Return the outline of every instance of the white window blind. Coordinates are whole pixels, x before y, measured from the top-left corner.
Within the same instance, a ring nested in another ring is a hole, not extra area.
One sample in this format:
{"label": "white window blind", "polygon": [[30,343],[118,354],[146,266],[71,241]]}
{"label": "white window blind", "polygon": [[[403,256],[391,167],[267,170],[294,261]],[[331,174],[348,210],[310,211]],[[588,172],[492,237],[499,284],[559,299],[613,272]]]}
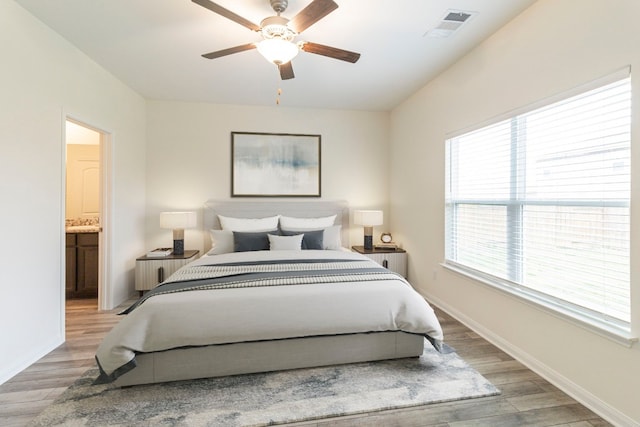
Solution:
{"label": "white window blind", "polygon": [[628,77],[552,104],[447,140],[446,213],[446,263],[469,272],[490,278],[521,292],[605,321],[626,325],[630,322],[630,289],[629,242],[631,85]]}

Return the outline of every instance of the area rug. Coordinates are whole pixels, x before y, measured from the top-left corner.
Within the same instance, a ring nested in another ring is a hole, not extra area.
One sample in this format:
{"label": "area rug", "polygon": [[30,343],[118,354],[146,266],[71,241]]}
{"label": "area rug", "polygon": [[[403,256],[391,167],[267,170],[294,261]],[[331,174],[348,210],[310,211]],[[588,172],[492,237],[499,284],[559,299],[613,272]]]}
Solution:
{"label": "area rug", "polygon": [[120,389],[111,385],[91,385],[98,374],[97,369],[91,369],[84,374],[29,425],[35,426],[91,426],[114,425],[159,426],[262,426],[332,417],[481,397],[499,394],[499,390],[462,360],[453,350],[437,353],[429,344],[421,357],[265,373],[234,376],[129,387]]}

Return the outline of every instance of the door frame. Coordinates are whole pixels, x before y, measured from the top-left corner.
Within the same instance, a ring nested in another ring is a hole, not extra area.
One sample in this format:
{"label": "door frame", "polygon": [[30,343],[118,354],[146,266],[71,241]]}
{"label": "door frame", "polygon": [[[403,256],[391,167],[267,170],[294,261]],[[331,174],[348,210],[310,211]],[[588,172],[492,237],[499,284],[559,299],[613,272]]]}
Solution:
{"label": "door frame", "polygon": [[[113,302],[113,293],[111,284],[111,259],[112,227],[113,199],[113,133],[102,127],[94,125],[92,121],[83,119],[76,115],[64,112],[62,127],[62,142],[63,148],[62,163],[62,192],[61,209],[63,213],[62,218],[65,219],[66,205],[66,152],[67,148],[66,122],[69,121],[80,126],[90,129],[100,134],[100,198],[99,262],[98,273],[98,310],[108,310],[112,308]],[[66,302],[65,293],[65,278],[63,277],[61,282],[62,308],[62,325],[64,329],[65,306]],[[63,220],[62,227],[62,252],[64,257],[65,233]],[[66,273],[62,269],[63,276]]]}

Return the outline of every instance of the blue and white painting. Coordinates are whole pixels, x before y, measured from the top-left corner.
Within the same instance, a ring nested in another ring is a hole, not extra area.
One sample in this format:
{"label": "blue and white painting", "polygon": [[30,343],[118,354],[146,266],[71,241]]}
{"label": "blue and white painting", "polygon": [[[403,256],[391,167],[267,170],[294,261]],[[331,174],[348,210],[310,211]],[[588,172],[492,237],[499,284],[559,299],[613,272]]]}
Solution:
{"label": "blue and white painting", "polygon": [[320,135],[268,134],[232,132],[232,196],[239,197],[259,196],[284,197],[291,196],[320,197],[321,188],[320,183]]}

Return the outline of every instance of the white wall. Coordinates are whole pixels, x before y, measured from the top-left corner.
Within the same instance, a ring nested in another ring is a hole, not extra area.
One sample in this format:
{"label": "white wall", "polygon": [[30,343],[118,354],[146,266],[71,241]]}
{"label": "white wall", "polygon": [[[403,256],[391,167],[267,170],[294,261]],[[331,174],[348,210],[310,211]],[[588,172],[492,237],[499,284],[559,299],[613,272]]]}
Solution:
{"label": "white wall", "polygon": [[[637,22],[640,12],[640,3],[636,0],[541,0],[397,108],[391,115],[391,154],[390,205],[394,235],[408,244],[411,281],[426,295],[522,359],[605,416],[621,425],[640,425],[640,345],[629,349],[486,286],[443,269],[438,265],[444,260],[444,143],[446,134],[483,122],[514,109],[562,92],[632,64],[633,106],[640,105],[640,73],[633,71],[640,70],[640,27]],[[640,200],[640,150],[632,148],[632,235],[639,236],[637,208]],[[635,312],[640,306],[640,240],[632,237],[632,289]],[[632,147],[640,145],[640,109],[633,108]]]}
{"label": "white wall", "polygon": [[135,255],[143,249],[145,134],[145,101],[12,1],[1,1],[0,6],[0,53],[2,60],[0,71],[0,200],[4,201],[0,214],[0,326],[0,383],[11,377],[62,342],[64,338],[63,308],[64,304],[63,258],[64,254],[64,143],[63,139],[64,115],[69,115],[112,133],[113,151],[113,206],[112,249],[109,255],[112,271],[113,303],[119,303],[133,291],[133,271]]}
{"label": "white wall", "polygon": [[[291,109],[283,106],[265,107],[218,105],[195,103],[148,101],[147,106],[148,139],[147,150],[147,248],[171,246],[171,231],[159,229],[159,213],[164,210],[195,210],[199,212],[199,222],[202,223],[201,208],[207,199],[229,199],[231,188],[231,131],[280,133],[321,134],[322,199],[348,200],[352,207],[387,210],[388,184],[388,159],[389,113],[352,111]],[[202,249],[202,232],[198,230],[185,230],[185,248]],[[351,244],[362,244],[363,229],[353,226]]]}

